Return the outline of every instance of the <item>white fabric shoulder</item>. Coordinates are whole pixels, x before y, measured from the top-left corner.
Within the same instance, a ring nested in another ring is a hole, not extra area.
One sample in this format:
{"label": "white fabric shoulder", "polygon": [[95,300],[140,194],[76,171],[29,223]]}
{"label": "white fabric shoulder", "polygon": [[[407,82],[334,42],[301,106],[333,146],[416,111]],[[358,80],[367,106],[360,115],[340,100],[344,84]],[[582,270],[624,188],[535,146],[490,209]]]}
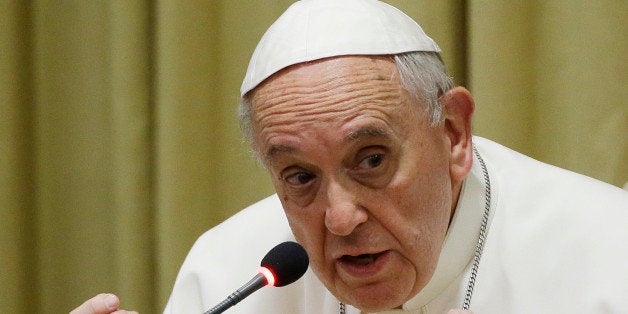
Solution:
{"label": "white fabric shoulder", "polygon": [[259,262],[266,252],[277,244],[284,241],[294,240],[279,200],[275,194],[246,208],[219,225],[204,233],[196,242],[186,258],[176,279],[172,294],[164,313],[202,313],[229,295],[252,277],[259,267]]}
{"label": "white fabric shoulder", "polygon": [[537,161],[488,140],[474,137],[474,141],[487,164],[492,180],[499,192],[495,199],[497,208],[481,262],[471,308],[478,313],[620,313],[628,307],[628,270],[625,263],[628,258],[628,247],[625,242],[628,236],[628,193],[619,188],[588,177]]}

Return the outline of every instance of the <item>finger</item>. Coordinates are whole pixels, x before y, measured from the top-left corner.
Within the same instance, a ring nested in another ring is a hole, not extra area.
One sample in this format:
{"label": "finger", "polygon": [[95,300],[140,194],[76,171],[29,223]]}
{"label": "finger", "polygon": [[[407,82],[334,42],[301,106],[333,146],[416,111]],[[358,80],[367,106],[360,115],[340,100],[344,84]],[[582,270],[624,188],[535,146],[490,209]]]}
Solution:
{"label": "finger", "polygon": [[118,297],[112,294],[108,294],[102,293],[88,300],[78,307],[69,314],[108,314],[113,312],[117,310],[119,306],[120,302]]}
{"label": "finger", "polygon": [[118,310],[112,313],[110,314],[138,314],[138,312],[134,311]]}

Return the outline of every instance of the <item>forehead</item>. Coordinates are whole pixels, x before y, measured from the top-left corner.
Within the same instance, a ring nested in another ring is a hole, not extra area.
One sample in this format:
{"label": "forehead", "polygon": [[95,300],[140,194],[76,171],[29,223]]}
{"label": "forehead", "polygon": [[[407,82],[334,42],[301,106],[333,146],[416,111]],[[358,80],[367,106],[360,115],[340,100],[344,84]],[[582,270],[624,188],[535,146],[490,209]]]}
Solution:
{"label": "forehead", "polygon": [[359,128],[396,129],[395,124],[401,124],[407,102],[406,93],[402,89],[395,64],[390,57],[380,56],[345,56],[325,59],[293,66],[278,72],[258,87],[253,94],[252,122],[258,150],[271,145],[277,146],[276,137],[284,138],[291,136],[296,138],[330,133],[329,128],[334,129],[334,134],[340,137],[349,136]]}
{"label": "forehead", "polygon": [[304,98],[310,95],[319,97],[316,93],[327,92],[331,95],[335,94],[339,96],[344,92],[351,91],[362,88],[381,86],[381,87],[399,84],[396,67],[390,56],[340,56],[292,65],[274,74],[257,87],[252,95],[256,110],[288,100],[280,97],[290,98],[290,96]]}
{"label": "forehead", "polygon": [[295,65],[276,73],[259,86],[254,92],[252,96],[254,123],[263,126],[265,119],[283,115],[283,117],[312,115],[318,119],[325,119],[325,113],[336,113],[340,110],[353,110],[375,104],[390,106],[400,104],[401,85],[395,64],[389,56],[342,56],[314,61]]}

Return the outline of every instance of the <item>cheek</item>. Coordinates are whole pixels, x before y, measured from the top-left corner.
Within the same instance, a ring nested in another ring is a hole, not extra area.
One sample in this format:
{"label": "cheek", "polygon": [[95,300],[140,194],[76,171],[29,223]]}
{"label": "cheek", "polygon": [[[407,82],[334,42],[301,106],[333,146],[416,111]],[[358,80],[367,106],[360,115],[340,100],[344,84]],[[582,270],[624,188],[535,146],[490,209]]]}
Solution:
{"label": "cheek", "polygon": [[421,223],[427,225],[434,222],[439,221],[449,213],[448,209],[451,199],[450,183],[447,169],[425,172],[416,171],[406,177],[407,180],[399,180],[404,181],[399,183],[382,192],[393,202],[393,206],[399,209],[397,213],[406,219],[406,223]]}
{"label": "cheek", "polygon": [[324,260],[324,248],[325,234],[324,217],[321,215],[314,212],[308,212],[307,209],[301,208],[293,209],[284,205],[284,209],[291,229],[298,243],[299,243],[307,250],[310,260],[311,267],[320,267]]}
{"label": "cheek", "polygon": [[448,215],[451,201],[451,181],[449,173],[449,166],[447,154],[439,149],[438,143],[430,143],[428,142],[418,147],[424,147],[419,151],[415,151],[413,155],[416,157],[409,160],[408,171],[407,170],[408,178],[412,183],[403,187],[407,197],[403,199],[412,198],[412,202],[419,205],[419,209],[413,211],[423,216],[420,218],[431,220],[434,222],[439,221]]}
{"label": "cheek", "polygon": [[431,160],[425,158],[419,163],[414,163],[406,166],[404,175],[388,189],[384,191],[382,196],[388,195],[391,204],[389,208],[396,208],[395,214],[382,215],[383,222],[399,241],[404,250],[408,254],[408,258],[419,268],[432,264],[438,256],[448,225],[450,212],[451,196],[449,174],[446,163],[436,158]]}
{"label": "cheek", "polygon": [[[446,170],[439,174],[433,173],[418,180],[416,190],[418,192],[410,193],[414,199],[413,204],[419,204],[419,208],[408,208],[409,214],[406,218],[409,223],[409,227],[418,232],[418,240],[425,242],[423,245],[427,250],[432,251],[439,247],[446,232],[449,220],[450,212],[451,195],[449,187],[450,186]],[[405,204],[407,207],[412,205]]]}

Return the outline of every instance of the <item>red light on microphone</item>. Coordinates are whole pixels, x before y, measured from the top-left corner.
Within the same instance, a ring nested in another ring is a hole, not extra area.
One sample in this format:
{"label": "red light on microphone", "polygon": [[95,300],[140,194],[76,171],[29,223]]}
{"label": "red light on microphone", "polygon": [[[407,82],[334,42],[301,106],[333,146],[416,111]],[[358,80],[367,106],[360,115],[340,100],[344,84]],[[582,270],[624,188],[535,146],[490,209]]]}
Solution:
{"label": "red light on microphone", "polygon": [[275,276],[271,270],[265,267],[260,267],[258,271],[258,273],[262,274],[266,279],[268,287],[269,286],[274,286],[275,284]]}
{"label": "red light on microphone", "polygon": [[273,248],[265,255],[260,264],[261,266],[258,270],[258,272],[252,279],[221,302],[203,314],[217,314],[222,313],[265,285],[282,287],[290,284],[302,277],[308,267],[309,260],[306,251],[298,243],[288,241],[279,244]]}

